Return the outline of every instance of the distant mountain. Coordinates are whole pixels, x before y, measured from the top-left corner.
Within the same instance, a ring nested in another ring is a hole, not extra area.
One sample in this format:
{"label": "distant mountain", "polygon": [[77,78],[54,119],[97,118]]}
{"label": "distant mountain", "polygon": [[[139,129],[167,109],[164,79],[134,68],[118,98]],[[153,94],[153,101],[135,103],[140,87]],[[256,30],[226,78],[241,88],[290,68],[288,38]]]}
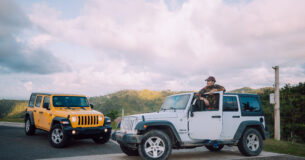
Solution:
{"label": "distant mountain", "polygon": [[253,89],[249,87],[242,87],[244,88],[236,89],[228,92],[233,93],[248,93],[261,94],[265,91],[272,91],[275,89],[272,87],[266,87],[257,89]]}
{"label": "distant mountain", "polygon": [[[159,110],[165,98],[170,95],[178,93],[183,93],[181,92],[175,92],[168,90],[161,91],[139,90],[123,90],[114,93],[103,96],[91,97],[89,99],[90,103],[94,103],[94,109],[102,112],[106,114],[110,113],[112,111],[118,111],[120,114],[122,109],[126,110],[125,111],[125,115],[140,113],[148,112],[157,111]],[[0,100],[0,119],[7,118],[22,118],[24,114],[25,110],[27,106],[27,101],[21,100]]]}
{"label": "distant mountain", "polygon": [[27,101],[21,100],[7,100],[3,99],[5,100],[0,100],[0,119],[3,118],[22,118],[25,111],[27,105]]}
{"label": "distant mountain", "polygon": [[169,90],[159,91],[153,91],[145,89],[146,90],[125,90],[119,91],[115,93],[103,96],[93,97],[90,98],[89,101],[94,104],[95,108],[96,109],[106,114],[114,110],[119,111],[123,110],[124,109],[126,115],[140,113],[158,111],[160,108],[165,98],[170,95],[178,93],[183,93],[181,92],[174,92]]}
{"label": "distant mountain", "polygon": [[[93,108],[106,114],[107,114],[113,111],[117,111],[120,115],[123,108],[125,112],[125,115],[141,113],[157,111],[159,110],[165,98],[170,95],[179,93],[188,92],[188,91],[173,92],[169,90],[159,91],[153,91],[145,89],[146,90],[124,90],[120,91],[110,94],[102,96],[90,97],[89,99],[90,103],[93,103],[95,107]],[[25,110],[27,105],[27,101],[15,100],[0,100],[0,118],[19,118],[23,116]],[[242,88],[233,90],[228,92],[237,93],[255,93],[260,94],[267,90],[273,90],[273,88],[269,87],[257,89],[253,89],[248,87],[244,87]]]}

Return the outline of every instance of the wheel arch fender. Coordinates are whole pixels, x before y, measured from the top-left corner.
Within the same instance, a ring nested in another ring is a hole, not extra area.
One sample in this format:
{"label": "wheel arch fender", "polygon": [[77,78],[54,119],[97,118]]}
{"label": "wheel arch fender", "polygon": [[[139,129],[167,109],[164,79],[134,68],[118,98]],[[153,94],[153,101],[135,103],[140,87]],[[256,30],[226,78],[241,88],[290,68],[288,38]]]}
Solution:
{"label": "wheel arch fender", "polygon": [[[144,132],[151,129],[158,129],[168,131],[171,133],[167,133],[165,134],[170,134],[170,138],[174,138],[179,144],[181,144],[181,140],[180,136],[177,131],[175,127],[171,122],[164,120],[152,120],[148,121],[142,121],[137,124],[135,128],[137,130],[141,132]],[[147,127],[144,127],[145,126]]]}
{"label": "wheel arch fender", "polygon": [[266,138],[264,131],[264,127],[262,123],[259,121],[245,121],[241,123],[238,128],[235,134],[233,139],[238,141],[241,137],[247,128],[253,128],[257,129],[260,133],[263,139],[265,140]]}
{"label": "wheel arch fender", "polygon": [[69,125],[70,123],[70,122],[68,118],[59,117],[55,117],[52,119],[51,128],[49,129],[52,129],[54,125],[59,124],[61,124],[61,121],[69,121]]}
{"label": "wheel arch fender", "polygon": [[25,122],[27,118],[30,118],[31,125],[34,125],[35,127],[34,116],[32,111],[27,111],[24,118],[24,120]]}

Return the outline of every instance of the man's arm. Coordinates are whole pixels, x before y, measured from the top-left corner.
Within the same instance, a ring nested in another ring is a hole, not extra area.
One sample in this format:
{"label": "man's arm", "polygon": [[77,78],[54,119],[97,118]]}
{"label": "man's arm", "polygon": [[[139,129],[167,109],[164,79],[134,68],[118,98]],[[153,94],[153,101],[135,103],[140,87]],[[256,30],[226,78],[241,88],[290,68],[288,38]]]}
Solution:
{"label": "man's arm", "polygon": [[215,89],[212,90],[208,93],[213,94],[214,92],[221,91],[225,92],[226,91],[224,87],[220,85],[215,85]]}
{"label": "man's arm", "polygon": [[219,85],[216,85],[217,91],[221,91],[225,92],[226,90],[223,86]]}

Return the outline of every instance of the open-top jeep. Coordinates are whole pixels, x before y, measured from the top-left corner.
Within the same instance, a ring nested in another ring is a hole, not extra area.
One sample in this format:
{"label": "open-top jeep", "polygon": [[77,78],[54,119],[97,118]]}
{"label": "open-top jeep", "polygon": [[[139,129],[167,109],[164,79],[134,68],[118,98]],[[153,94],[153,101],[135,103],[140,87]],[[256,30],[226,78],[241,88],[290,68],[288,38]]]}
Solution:
{"label": "open-top jeep", "polygon": [[133,156],[140,155],[142,159],[166,159],[170,156],[172,149],[192,148],[202,146],[204,146],[211,151],[220,151],[224,145],[237,145],[241,153],[247,156],[254,156],[261,153],[263,145],[263,139],[267,138],[269,135],[265,126],[265,122],[259,96],[254,94],[240,94],[217,92],[212,95],[207,94],[205,97],[209,102],[208,104],[201,100],[193,93],[188,93],[173,95],[166,98],[159,112],[134,115],[123,117],[120,126],[120,130],[112,134],[112,139],[117,141],[120,145],[122,151],[129,156]]}
{"label": "open-top jeep", "polygon": [[90,104],[86,96],[80,95],[55,94],[41,93],[32,93],[29,102],[28,106],[26,110],[25,119],[25,133],[28,135],[33,135],[36,128],[49,132],[49,141],[53,147],[62,147],[66,146],[69,139],[72,138],[78,139],[79,138],[92,138],[94,142],[103,144],[109,141],[111,133],[111,122],[110,118],[106,117],[101,113],[92,109],[94,105]]}

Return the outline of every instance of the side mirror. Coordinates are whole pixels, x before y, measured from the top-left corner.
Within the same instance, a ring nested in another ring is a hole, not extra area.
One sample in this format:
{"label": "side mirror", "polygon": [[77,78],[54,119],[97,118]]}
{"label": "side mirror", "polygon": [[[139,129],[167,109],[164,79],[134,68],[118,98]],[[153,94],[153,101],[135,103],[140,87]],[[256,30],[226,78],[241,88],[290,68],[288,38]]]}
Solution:
{"label": "side mirror", "polygon": [[91,103],[90,106],[93,110],[94,106],[93,103],[92,105]]}
{"label": "side mirror", "polygon": [[50,110],[49,103],[44,103],[43,105],[43,109],[44,108],[48,110]]}

